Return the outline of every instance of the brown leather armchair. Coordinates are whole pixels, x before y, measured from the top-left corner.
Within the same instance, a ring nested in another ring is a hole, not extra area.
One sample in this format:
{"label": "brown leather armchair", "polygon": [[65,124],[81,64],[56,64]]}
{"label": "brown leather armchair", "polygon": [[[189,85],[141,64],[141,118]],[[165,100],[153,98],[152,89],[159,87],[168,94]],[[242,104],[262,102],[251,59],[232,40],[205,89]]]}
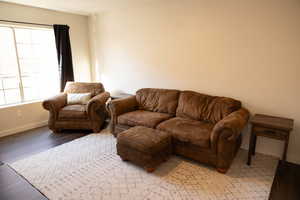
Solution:
{"label": "brown leather armchair", "polygon": [[[110,96],[109,92],[105,92],[103,85],[100,83],[67,82],[64,92],[58,95],[43,101],[43,107],[49,111],[49,118],[48,125],[50,129],[54,132],[58,132],[64,129],[92,129],[95,133],[100,131],[107,114],[106,109],[106,102]],[[79,104],[67,105],[67,93],[91,93],[92,97],[86,105]]]}

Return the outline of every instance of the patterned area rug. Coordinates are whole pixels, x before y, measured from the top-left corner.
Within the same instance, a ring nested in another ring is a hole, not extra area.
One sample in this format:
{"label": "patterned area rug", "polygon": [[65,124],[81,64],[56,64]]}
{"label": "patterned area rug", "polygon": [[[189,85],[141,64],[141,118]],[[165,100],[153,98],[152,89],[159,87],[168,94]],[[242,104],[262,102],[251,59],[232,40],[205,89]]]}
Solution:
{"label": "patterned area rug", "polygon": [[105,130],[98,134],[92,134],[84,137],[16,162],[10,165],[14,169],[51,200],[117,200],[121,199],[136,200],[158,200],[162,199],[171,200],[190,200],[194,199],[201,200],[266,200],[269,194],[275,171],[278,160],[272,157],[259,154],[253,159],[253,163],[250,167],[246,165],[247,152],[241,149],[227,174],[219,174],[214,168],[175,156],[173,156],[153,173],[147,173],[142,169],[128,162],[123,162],[116,153],[116,141],[114,137]]}

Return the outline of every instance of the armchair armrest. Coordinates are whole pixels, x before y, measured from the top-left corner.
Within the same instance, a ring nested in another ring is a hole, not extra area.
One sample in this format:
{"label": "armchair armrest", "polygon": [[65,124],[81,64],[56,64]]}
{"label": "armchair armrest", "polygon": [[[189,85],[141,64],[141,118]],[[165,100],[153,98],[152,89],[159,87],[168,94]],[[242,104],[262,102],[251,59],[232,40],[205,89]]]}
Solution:
{"label": "armchair armrest", "polygon": [[124,113],[136,110],[138,106],[138,104],[136,100],[136,96],[134,95],[135,96],[130,96],[130,97],[113,100],[109,103],[109,106],[108,106],[112,116],[116,116],[116,117]]}
{"label": "armchair armrest", "polygon": [[45,100],[44,100],[42,104],[43,108],[49,111],[49,119],[48,124],[49,128],[55,132],[55,122],[58,116],[59,110],[67,104],[67,94],[65,93],[60,93],[60,94]]}
{"label": "armchair armrest", "polygon": [[55,112],[58,112],[61,108],[65,106],[67,102],[67,94],[63,93],[60,94],[55,96],[47,99],[43,101],[42,105],[44,109]]}
{"label": "armchair armrest", "polygon": [[248,121],[249,117],[249,112],[246,108],[242,108],[230,114],[221,120],[214,126],[211,136],[211,141],[212,147],[216,152],[217,150],[218,141],[222,138],[222,141],[226,141],[231,142],[236,140],[239,136],[246,125]]}
{"label": "armchair armrest", "polygon": [[91,99],[89,101],[87,105],[87,112],[90,117],[92,117],[94,112],[100,109],[101,108],[105,109],[105,107],[106,103],[110,96],[110,93],[108,92],[104,92],[95,96]]}

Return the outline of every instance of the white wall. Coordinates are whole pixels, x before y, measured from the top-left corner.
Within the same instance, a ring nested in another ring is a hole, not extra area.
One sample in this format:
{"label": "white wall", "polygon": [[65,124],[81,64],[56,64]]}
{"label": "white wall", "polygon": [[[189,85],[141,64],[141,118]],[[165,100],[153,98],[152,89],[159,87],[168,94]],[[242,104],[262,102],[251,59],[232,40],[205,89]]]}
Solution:
{"label": "white wall", "polygon": [[93,81],[100,80],[100,70],[98,54],[99,54],[99,33],[100,35],[97,24],[98,16],[97,14],[93,14],[88,17],[89,35],[89,45],[90,49],[91,65],[91,80]]}
{"label": "white wall", "polygon": [[[222,95],[239,99],[253,113],[262,113],[287,117],[295,119],[295,128],[291,135],[287,160],[300,163],[300,133],[300,108],[299,104],[300,94],[300,2],[295,0],[233,0],[223,1],[189,0],[183,1],[175,0],[173,1],[153,1],[143,4],[130,4],[122,9],[111,9],[99,13],[94,21],[94,29],[98,30],[96,59],[99,63],[95,71],[99,71],[101,80],[109,91],[116,90],[133,93],[139,88],[146,87],[189,89],[213,95]],[[259,138],[257,148],[259,152],[280,156],[283,147],[281,142]],[[243,147],[247,149],[249,132],[244,139]]]}
{"label": "white wall", "polygon": [[35,128],[47,125],[48,116],[48,112],[42,108],[41,102],[35,102],[37,103],[32,103],[3,108],[0,108],[0,137],[1,137],[17,133],[34,128]]}
{"label": "white wall", "polygon": [[[12,4],[0,2],[0,19],[19,21],[49,24],[66,24],[70,26],[70,36],[73,60],[75,80],[78,81],[90,81],[91,79],[89,46],[88,25],[88,17],[86,16],[71,14],[43,9]],[[48,117],[48,113],[42,109],[41,102],[24,105],[16,106],[17,107],[0,108],[0,137],[30,128],[44,125]]]}

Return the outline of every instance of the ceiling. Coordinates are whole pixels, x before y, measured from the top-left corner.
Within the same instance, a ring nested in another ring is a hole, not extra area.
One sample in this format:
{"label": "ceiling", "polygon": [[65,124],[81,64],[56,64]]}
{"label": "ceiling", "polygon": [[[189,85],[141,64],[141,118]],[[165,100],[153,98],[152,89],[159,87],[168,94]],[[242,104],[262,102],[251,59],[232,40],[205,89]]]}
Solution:
{"label": "ceiling", "polygon": [[115,9],[126,9],[135,7],[138,8],[141,6],[152,6],[158,3],[160,4],[163,3],[169,4],[170,3],[174,4],[177,2],[179,5],[182,4],[182,0],[0,0],[0,2],[5,2],[18,4],[35,7],[42,8],[59,11],[67,12],[77,14],[85,15],[89,15],[94,14],[100,11]]}
{"label": "ceiling", "polygon": [[48,9],[60,11],[73,13],[77,14],[86,15],[92,14],[100,10],[103,10],[108,8],[114,4],[119,6],[123,4],[123,5],[128,3],[128,2],[133,1],[135,0],[0,0],[0,2],[6,2],[13,3],[30,6]]}

